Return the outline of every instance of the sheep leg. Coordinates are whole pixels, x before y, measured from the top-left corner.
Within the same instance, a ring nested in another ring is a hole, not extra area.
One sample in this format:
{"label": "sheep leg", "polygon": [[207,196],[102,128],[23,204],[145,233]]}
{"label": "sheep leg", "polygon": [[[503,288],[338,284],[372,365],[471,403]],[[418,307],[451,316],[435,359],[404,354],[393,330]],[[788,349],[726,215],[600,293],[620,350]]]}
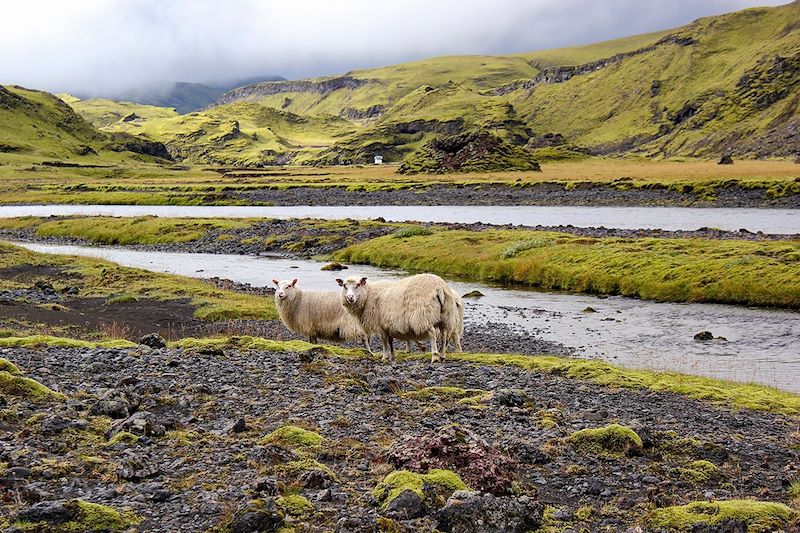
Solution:
{"label": "sheep leg", "polygon": [[312,344],[317,344],[318,340],[316,336],[310,336],[309,338],[309,342]]}
{"label": "sheep leg", "polygon": [[461,342],[461,336],[457,334],[454,334],[454,336],[453,341],[454,339],[455,352],[460,353],[464,352],[463,351],[463,350]]}
{"label": "sheep leg", "polygon": [[446,358],[448,339],[449,336],[447,331],[444,327],[440,330],[440,334],[442,341],[442,348],[440,354],[440,361],[444,361]]}
{"label": "sheep leg", "polygon": [[382,356],[381,360],[385,362],[386,361],[390,360],[391,356],[391,352],[393,351],[392,340],[388,335],[381,333],[382,349]]}
{"label": "sheep leg", "polygon": [[394,349],[393,342],[393,338],[389,336],[389,341],[390,355],[391,353],[390,359],[392,362],[396,360],[395,350]]}
{"label": "sheep leg", "polygon": [[432,326],[428,332],[430,340],[431,346],[431,362],[433,363],[439,361],[439,350],[438,346],[439,342],[438,335],[438,329]]}
{"label": "sheep leg", "polygon": [[413,351],[412,343],[411,341],[407,341],[406,344],[406,351],[410,353],[411,352]]}
{"label": "sheep leg", "polygon": [[363,344],[368,354],[369,352],[370,356],[373,356],[374,354],[371,349],[370,342],[370,337],[366,336],[362,338],[362,340]]}

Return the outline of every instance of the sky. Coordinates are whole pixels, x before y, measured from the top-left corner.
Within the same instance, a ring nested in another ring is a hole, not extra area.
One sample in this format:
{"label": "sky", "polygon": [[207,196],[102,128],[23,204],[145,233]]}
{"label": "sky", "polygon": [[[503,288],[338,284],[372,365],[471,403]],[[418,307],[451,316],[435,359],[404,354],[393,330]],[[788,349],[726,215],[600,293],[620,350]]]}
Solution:
{"label": "sky", "polygon": [[296,0],[290,2],[273,0],[3,0],[0,39],[0,84],[16,84],[44,90],[108,96],[168,81],[191,81],[211,84],[262,75],[279,75],[290,79],[331,74],[440,55],[463,54],[503,54],[577,45],[679,26],[701,17],[759,5],[777,5],[789,2],[764,0],[553,0]]}

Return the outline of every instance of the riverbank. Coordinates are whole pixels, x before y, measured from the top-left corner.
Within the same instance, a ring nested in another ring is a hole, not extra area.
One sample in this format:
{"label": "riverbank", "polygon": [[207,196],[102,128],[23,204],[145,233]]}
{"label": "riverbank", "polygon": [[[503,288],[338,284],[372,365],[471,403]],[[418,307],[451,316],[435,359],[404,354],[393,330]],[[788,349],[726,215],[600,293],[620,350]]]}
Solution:
{"label": "riverbank", "polygon": [[[647,532],[671,523],[668,531],[686,530],[674,518],[692,501],[716,501],[723,510],[724,526],[745,529],[797,527],[795,491],[799,444],[795,418],[766,411],[734,410],[647,387],[639,377],[620,389],[617,379],[636,374],[597,368],[587,361],[572,367],[568,360],[534,358],[518,360],[466,354],[435,366],[420,358],[404,358],[389,367],[350,352],[252,339],[179,343],[161,350],[144,347],[108,348],[48,346],[0,348],[1,356],[61,396],[4,391],[3,428],[16,438],[4,450],[4,483],[13,498],[2,506],[1,522],[36,528],[35,520],[49,520],[55,529],[67,517],[62,502],[77,499],[106,506],[142,531],[178,528],[244,530],[256,523],[272,523],[296,530],[372,531],[386,528],[447,529],[448,516],[499,517],[517,525],[513,530],[613,529],[623,531],[640,524]],[[798,396],[734,384],[749,401],[768,393],[782,396],[765,406],[800,405]],[[394,500],[375,490],[387,476],[389,483],[401,476],[412,492]],[[456,485],[484,492],[469,499],[469,512],[454,498],[445,506]],[[415,474],[389,475],[396,469],[424,473],[431,467],[452,471],[420,480],[425,491],[415,488]],[[697,513],[689,524],[708,524],[714,514]],[[725,392],[725,383],[707,380],[710,391]],[[696,378],[686,378],[686,391],[700,391]]]}
{"label": "riverbank", "polygon": [[282,254],[292,257],[332,256],[337,261],[430,272],[463,279],[525,285],[541,289],[608,295],[620,295],[675,302],[706,302],[790,308],[800,308],[800,282],[794,272],[800,258],[800,241],[794,236],[771,236],[741,232],[726,232],[708,229],[696,232],[664,232],[652,230],[611,230],[604,228],[565,228],[566,233],[535,229],[504,229],[482,224],[462,225],[456,224],[422,225],[350,220],[262,220],[192,219],[70,217],[53,219],[29,218],[0,220],[0,235],[36,242],[57,243],[125,244],[148,250],[238,254]]}

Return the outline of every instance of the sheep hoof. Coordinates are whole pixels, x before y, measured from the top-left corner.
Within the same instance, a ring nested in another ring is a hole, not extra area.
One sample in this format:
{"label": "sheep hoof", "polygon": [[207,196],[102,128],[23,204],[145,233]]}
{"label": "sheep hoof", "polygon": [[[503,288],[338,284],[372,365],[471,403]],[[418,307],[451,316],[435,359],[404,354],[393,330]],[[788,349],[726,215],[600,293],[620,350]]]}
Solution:
{"label": "sheep hoof", "polygon": [[431,358],[431,363],[434,363],[442,360],[441,356],[437,353],[432,353]]}

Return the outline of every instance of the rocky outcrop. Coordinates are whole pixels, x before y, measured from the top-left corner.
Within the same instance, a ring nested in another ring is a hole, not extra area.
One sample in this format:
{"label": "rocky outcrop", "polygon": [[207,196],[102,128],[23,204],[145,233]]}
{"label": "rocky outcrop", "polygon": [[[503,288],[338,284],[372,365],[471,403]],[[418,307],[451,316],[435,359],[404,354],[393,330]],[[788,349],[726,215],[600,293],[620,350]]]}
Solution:
{"label": "rocky outcrop", "polygon": [[114,133],[112,136],[112,143],[107,146],[108,149],[117,152],[122,152],[127,151],[159,158],[172,161],[172,157],[164,143],[152,141],[125,133]]}
{"label": "rocky outcrop", "polygon": [[269,96],[286,93],[316,93],[324,96],[332,92],[342,89],[356,89],[366,84],[370,81],[345,75],[337,77],[313,80],[280,81],[259,83],[248,85],[234,89],[225,93],[214,102],[211,107],[230,103],[240,100],[254,97]]}
{"label": "rocky outcrop", "polygon": [[523,90],[531,91],[537,86],[542,84],[563,83],[576,76],[587,74],[618,63],[627,58],[647,53],[665,45],[690,46],[696,42],[691,36],[669,35],[651,45],[627,52],[617,54],[610,57],[579,65],[569,66],[549,66],[535,65],[540,71],[537,75],[526,81],[516,81],[497,88],[492,91],[494,95],[504,95],[514,91]]}

